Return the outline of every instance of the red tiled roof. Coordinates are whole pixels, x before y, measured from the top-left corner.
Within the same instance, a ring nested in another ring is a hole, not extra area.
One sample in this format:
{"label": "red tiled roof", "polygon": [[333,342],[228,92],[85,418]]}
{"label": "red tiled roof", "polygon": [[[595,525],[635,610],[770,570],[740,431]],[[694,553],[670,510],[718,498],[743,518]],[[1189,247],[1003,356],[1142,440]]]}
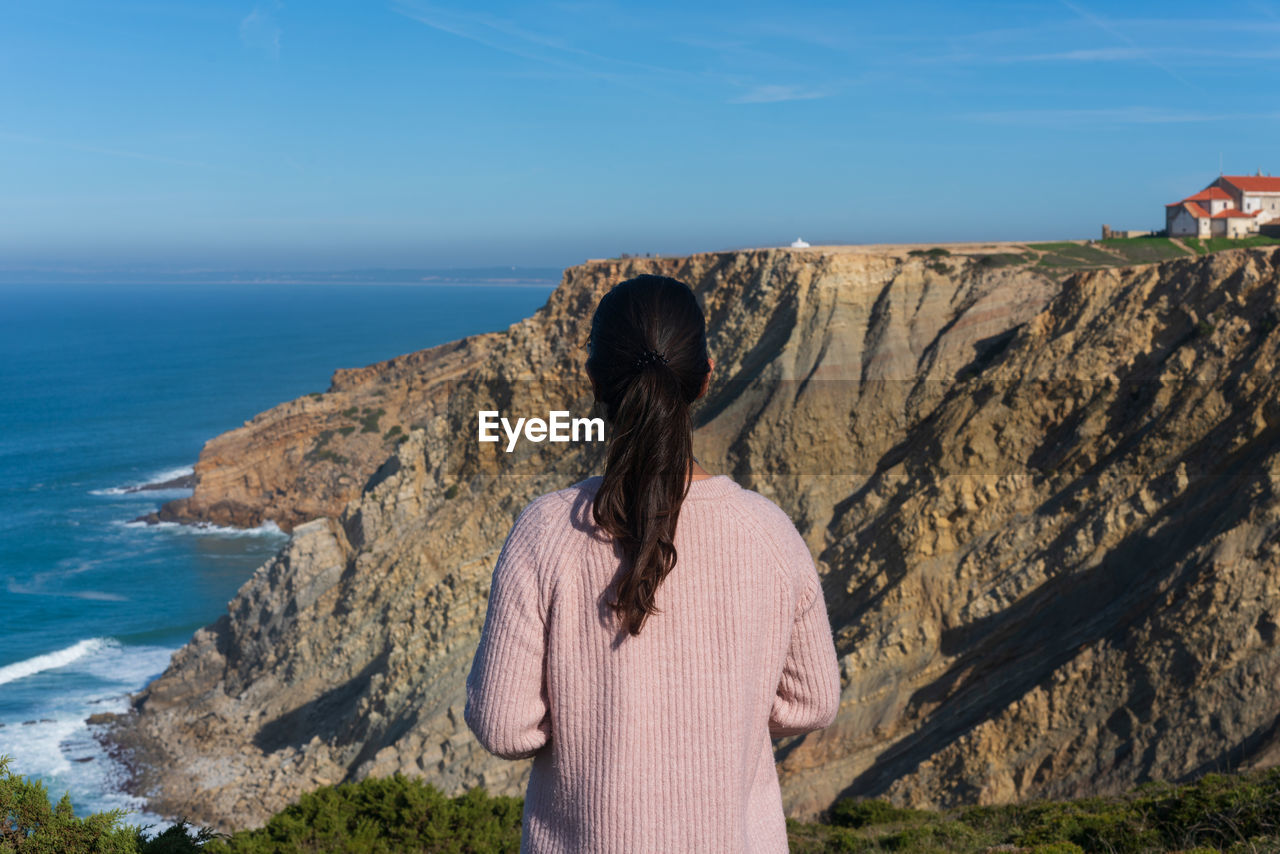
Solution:
{"label": "red tiled roof", "polygon": [[1227,182],[1245,192],[1273,192],[1280,193],[1280,177],[1264,176],[1231,176],[1223,175],[1220,180]]}
{"label": "red tiled roof", "polygon": [[1254,217],[1261,211],[1246,212],[1235,209],[1227,209],[1211,216],[1211,218],[1235,218],[1239,217],[1250,218]]}
{"label": "red tiled roof", "polygon": [[1226,200],[1230,201],[1233,198],[1225,191],[1217,186],[1212,186],[1184,199],[1183,201],[1193,201]]}
{"label": "red tiled roof", "polygon": [[1197,218],[1209,218],[1210,214],[1206,211],[1198,204],[1194,202],[1186,202],[1182,203],[1193,216]]}

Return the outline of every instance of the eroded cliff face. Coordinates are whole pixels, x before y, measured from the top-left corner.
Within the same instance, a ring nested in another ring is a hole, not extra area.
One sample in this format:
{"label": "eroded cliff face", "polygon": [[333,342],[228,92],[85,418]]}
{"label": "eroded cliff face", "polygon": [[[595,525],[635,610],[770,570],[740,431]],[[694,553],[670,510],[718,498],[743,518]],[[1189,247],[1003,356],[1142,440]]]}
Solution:
{"label": "eroded cliff face", "polygon": [[[465,678],[482,624],[492,566],[511,522],[529,499],[599,471],[602,445],[523,445],[512,455],[474,438],[479,408],[534,415],[552,408],[588,411],[582,348],[594,303],[612,283],[645,271],[677,276],[693,285],[705,305],[717,375],[699,412],[695,446],[703,464],[771,497],[792,515],[819,561],[843,667],[844,699],[831,729],[778,743],[779,773],[789,814],[810,817],[842,794],[889,795],[899,802],[934,805],[1113,790],[1147,777],[1172,778],[1228,763],[1276,761],[1274,738],[1280,543],[1271,473],[1280,405],[1273,384],[1280,282],[1275,253],[1258,250],[1078,276],[1059,286],[1030,268],[900,254],[774,250],[590,263],[570,269],[542,311],[508,329],[337,375],[329,394],[284,404],[210,443],[197,467],[198,488],[178,516],[251,524],[271,517],[294,530],[290,545],[246,583],[221,620],[199,632],[111,730],[111,739],[129,752],[154,809],[229,828],[251,827],[315,785],[403,770],[455,792],[479,783],[498,793],[521,793],[529,763],[497,760],[477,745],[462,719]],[[381,410],[378,431],[338,430],[338,420]]]}
{"label": "eroded cliff face", "polygon": [[885,793],[906,804],[948,804],[1116,792],[1146,778],[1181,779],[1216,770],[1270,766],[1280,760],[1280,648],[1276,641],[1280,612],[1280,397],[1275,370],[1280,334],[1280,253],[1236,251],[1194,261],[1087,274],[1068,281],[1063,293],[1022,329],[981,375],[957,385],[833,519],[821,558],[831,569],[827,590],[849,681],[839,722],[796,749],[823,772],[817,800],[847,792]]}

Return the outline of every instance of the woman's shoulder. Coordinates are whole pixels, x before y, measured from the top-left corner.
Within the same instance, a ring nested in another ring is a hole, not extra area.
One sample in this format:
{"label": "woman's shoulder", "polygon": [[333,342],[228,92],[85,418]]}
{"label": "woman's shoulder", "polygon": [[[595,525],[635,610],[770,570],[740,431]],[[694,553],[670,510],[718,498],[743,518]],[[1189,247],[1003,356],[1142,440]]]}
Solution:
{"label": "woman's shoulder", "polygon": [[[757,536],[784,550],[803,542],[790,516],[775,501],[759,492],[742,486],[726,475],[717,475],[708,478],[692,481],[685,499],[686,505],[695,505],[730,514],[738,519]],[[603,480],[602,476],[596,475],[576,482],[566,487],[539,495],[528,504],[521,515],[524,523],[539,526],[568,526],[586,532],[594,528],[592,505]]]}
{"label": "woman's shoulder", "polygon": [[790,515],[772,499],[761,493],[745,487],[738,486],[732,497],[734,506],[761,530],[772,536],[786,536],[790,534],[798,534]]}
{"label": "woman's shoulder", "polygon": [[726,503],[738,517],[742,527],[761,548],[764,553],[772,556],[777,570],[792,583],[803,586],[810,583],[814,568],[812,553],[789,514],[771,498],[757,491],[739,486],[732,501]]}
{"label": "woman's shoulder", "polygon": [[601,479],[597,476],[580,481],[569,486],[539,495],[526,505],[517,521],[517,525],[526,525],[538,528],[572,528],[587,532],[590,528],[590,508]]}

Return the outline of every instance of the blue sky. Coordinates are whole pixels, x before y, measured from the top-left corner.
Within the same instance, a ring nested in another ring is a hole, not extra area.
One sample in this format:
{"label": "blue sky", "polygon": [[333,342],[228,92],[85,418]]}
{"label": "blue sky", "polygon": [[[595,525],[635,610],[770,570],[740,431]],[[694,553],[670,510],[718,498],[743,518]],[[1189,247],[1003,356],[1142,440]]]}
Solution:
{"label": "blue sky", "polygon": [[268,0],[261,2],[0,0],[0,267],[294,269],[511,264],[563,265],[622,252],[678,253],[807,240],[848,243],[1094,237],[1099,226],[1159,227],[1164,205],[1204,187],[1218,172],[1280,171],[1280,97],[1273,82],[1280,53],[1280,4],[1144,2],[663,3]]}

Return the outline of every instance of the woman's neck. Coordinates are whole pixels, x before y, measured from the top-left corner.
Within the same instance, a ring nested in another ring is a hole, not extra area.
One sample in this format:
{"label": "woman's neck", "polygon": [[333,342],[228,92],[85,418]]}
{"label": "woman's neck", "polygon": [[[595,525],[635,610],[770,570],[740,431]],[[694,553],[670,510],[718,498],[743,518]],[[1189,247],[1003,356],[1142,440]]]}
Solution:
{"label": "woman's neck", "polygon": [[699,465],[695,458],[691,463],[690,478],[691,481],[705,479],[713,476]]}

